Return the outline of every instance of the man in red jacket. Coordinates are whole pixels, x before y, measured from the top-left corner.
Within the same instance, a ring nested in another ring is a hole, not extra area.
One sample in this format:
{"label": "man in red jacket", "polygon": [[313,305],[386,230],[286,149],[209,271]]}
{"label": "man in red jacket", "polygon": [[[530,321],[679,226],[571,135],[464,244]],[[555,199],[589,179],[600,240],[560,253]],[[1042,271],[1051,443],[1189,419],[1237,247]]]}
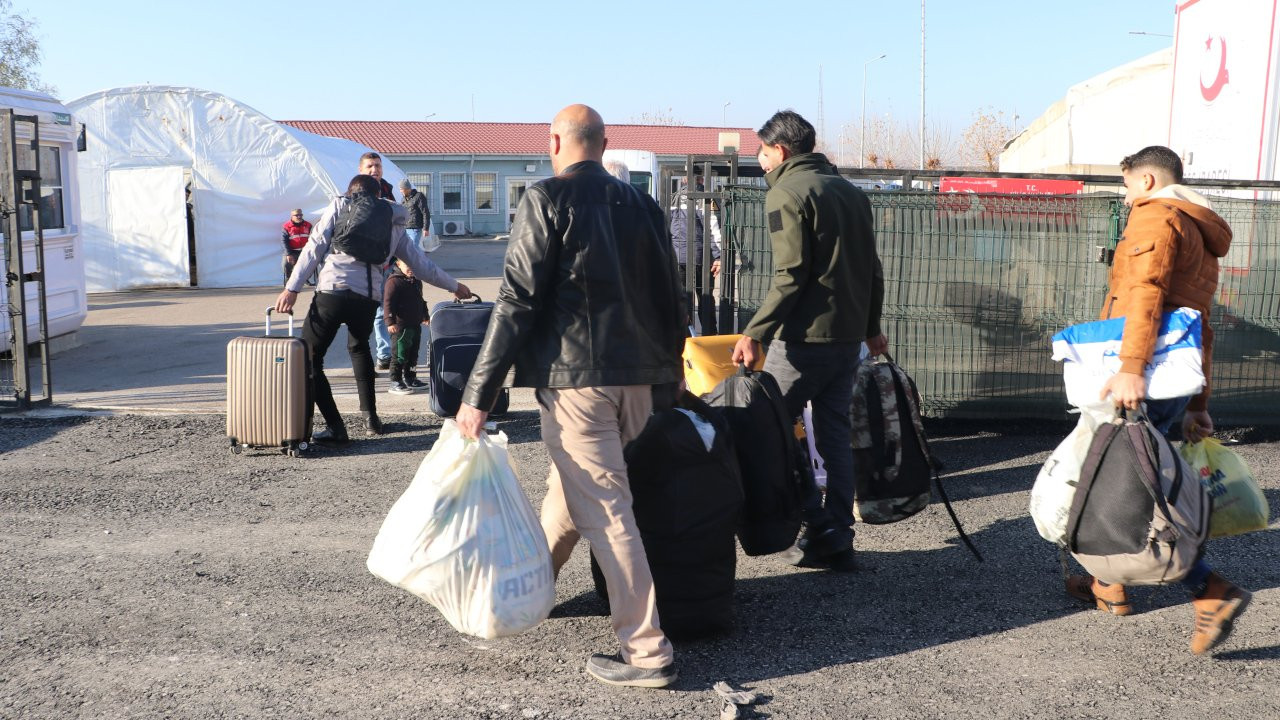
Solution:
{"label": "man in red jacket", "polygon": [[296,208],[292,211],[290,219],[283,223],[281,238],[284,247],[283,266],[283,282],[287,283],[300,254],[308,239],[313,225],[304,218],[302,209]]}

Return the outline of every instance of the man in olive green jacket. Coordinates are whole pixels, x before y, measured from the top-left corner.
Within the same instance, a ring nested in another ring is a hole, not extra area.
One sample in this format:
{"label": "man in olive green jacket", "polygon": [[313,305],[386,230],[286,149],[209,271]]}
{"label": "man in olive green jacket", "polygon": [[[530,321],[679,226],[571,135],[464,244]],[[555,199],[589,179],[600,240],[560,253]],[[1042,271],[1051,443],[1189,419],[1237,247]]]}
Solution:
{"label": "man in olive green jacket", "polygon": [[810,486],[804,509],[806,530],[798,545],[805,553],[799,565],[845,571],[854,570],[852,503],[854,480],[849,411],[861,343],[865,341],[871,354],[882,354],[888,346],[879,324],[884,288],[880,262],[876,252],[871,207],[865,195],[841,176],[823,154],[814,153],[815,128],[797,113],[787,110],[776,113],[757,133],[762,143],[758,158],[767,175],[766,215],[773,251],[774,278],[769,293],[733,351],[733,362],[751,365],[761,352],[761,344],[771,341],[764,368],[779,382],[789,413],[798,418],[807,402],[813,402],[814,441],[826,465],[827,481],[826,504],[816,486]]}

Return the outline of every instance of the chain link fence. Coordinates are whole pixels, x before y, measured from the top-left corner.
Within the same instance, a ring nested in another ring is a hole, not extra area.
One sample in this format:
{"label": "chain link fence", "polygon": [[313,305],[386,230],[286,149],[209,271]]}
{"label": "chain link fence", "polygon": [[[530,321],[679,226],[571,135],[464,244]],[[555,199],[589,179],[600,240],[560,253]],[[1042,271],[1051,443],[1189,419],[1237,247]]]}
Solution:
{"label": "chain link fence", "polygon": [[[894,191],[868,193],[874,211],[877,243],[887,284],[882,323],[895,359],[918,381],[924,413],[934,417],[1007,418],[1064,418],[1067,409],[1060,365],[1050,360],[1051,336],[1066,326],[1097,319],[1107,286],[1108,256],[1122,234],[1128,210],[1113,192],[1066,196],[992,195]],[[1215,332],[1212,414],[1221,423],[1275,424],[1280,413],[1280,287],[1280,202],[1214,197],[1214,208],[1234,228],[1232,251],[1222,261],[1218,295],[1210,318]],[[744,327],[765,298],[772,279],[772,254],[765,220],[763,188],[732,187],[725,208],[725,233],[736,255],[738,328]]]}

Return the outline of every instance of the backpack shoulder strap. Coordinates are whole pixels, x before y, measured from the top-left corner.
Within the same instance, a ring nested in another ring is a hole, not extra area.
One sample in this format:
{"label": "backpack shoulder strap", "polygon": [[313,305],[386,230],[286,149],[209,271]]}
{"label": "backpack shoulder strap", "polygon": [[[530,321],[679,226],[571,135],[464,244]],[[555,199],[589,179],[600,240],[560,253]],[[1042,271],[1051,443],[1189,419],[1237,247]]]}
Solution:
{"label": "backpack shoulder strap", "polygon": [[[890,360],[887,365],[892,380],[891,384],[902,387],[907,409],[921,451],[929,468],[933,484],[960,538],[979,563],[985,560],[965,531],[956,514],[943,487],[939,473],[940,464],[935,460],[930,451],[919,408],[917,391],[914,383],[908,374]],[[897,412],[895,391],[895,410],[893,414],[896,421],[900,422],[900,412]],[[899,443],[899,457],[901,453],[901,443]]]}
{"label": "backpack shoulder strap", "polygon": [[1088,496],[1090,487],[1098,473],[1103,458],[1120,431],[1120,426],[1113,422],[1106,422],[1098,428],[1090,445],[1079,476],[1078,482],[1068,515],[1068,523],[1065,536],[1070,547],[1074,551],[1076,544],[1075,539],[1082,509]]}

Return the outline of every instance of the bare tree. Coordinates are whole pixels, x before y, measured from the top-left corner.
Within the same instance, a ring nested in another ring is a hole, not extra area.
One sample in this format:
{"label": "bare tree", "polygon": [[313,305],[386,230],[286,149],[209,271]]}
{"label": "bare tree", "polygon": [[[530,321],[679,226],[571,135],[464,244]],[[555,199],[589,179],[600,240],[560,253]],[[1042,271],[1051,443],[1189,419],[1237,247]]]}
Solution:
{"label": "bare tree", "polygon": [[999,155],[1014,135],[1012,126],[1006,122],[1002,111],[994,111],[989,107],[975,113],[973,123],[965,130],[963,138],[963,158],[965,163],[991,171],[996,171],[999,167]]}
{"label": "bare tree", "polygon": [[643,112],[628,119],[633,124],[664,126],[684,126],[686,123],[682,120],[675,117],[672,107],[668,107],[665,111],[659,109],[652,112]]}
{"label": "bare tree", "polygon": [[[859,164],[865,167],[894,169],[905,165],[912,146],[904,141],[905,137],[902,126],[891,114],[882,116],[868,117],[864,135],[860,132],[859,144],[863,146]],[[865,146],[861,139],[865,136]]]}
{"label": "bare tree", "polygon": [[41,54],[38,41],[35,34],[36,23],[24,16],[12,11],[12,0],[0,0],[0,86],[34,90],[54,94],[54,88],[41,82],[36,70],[40,62]]}

